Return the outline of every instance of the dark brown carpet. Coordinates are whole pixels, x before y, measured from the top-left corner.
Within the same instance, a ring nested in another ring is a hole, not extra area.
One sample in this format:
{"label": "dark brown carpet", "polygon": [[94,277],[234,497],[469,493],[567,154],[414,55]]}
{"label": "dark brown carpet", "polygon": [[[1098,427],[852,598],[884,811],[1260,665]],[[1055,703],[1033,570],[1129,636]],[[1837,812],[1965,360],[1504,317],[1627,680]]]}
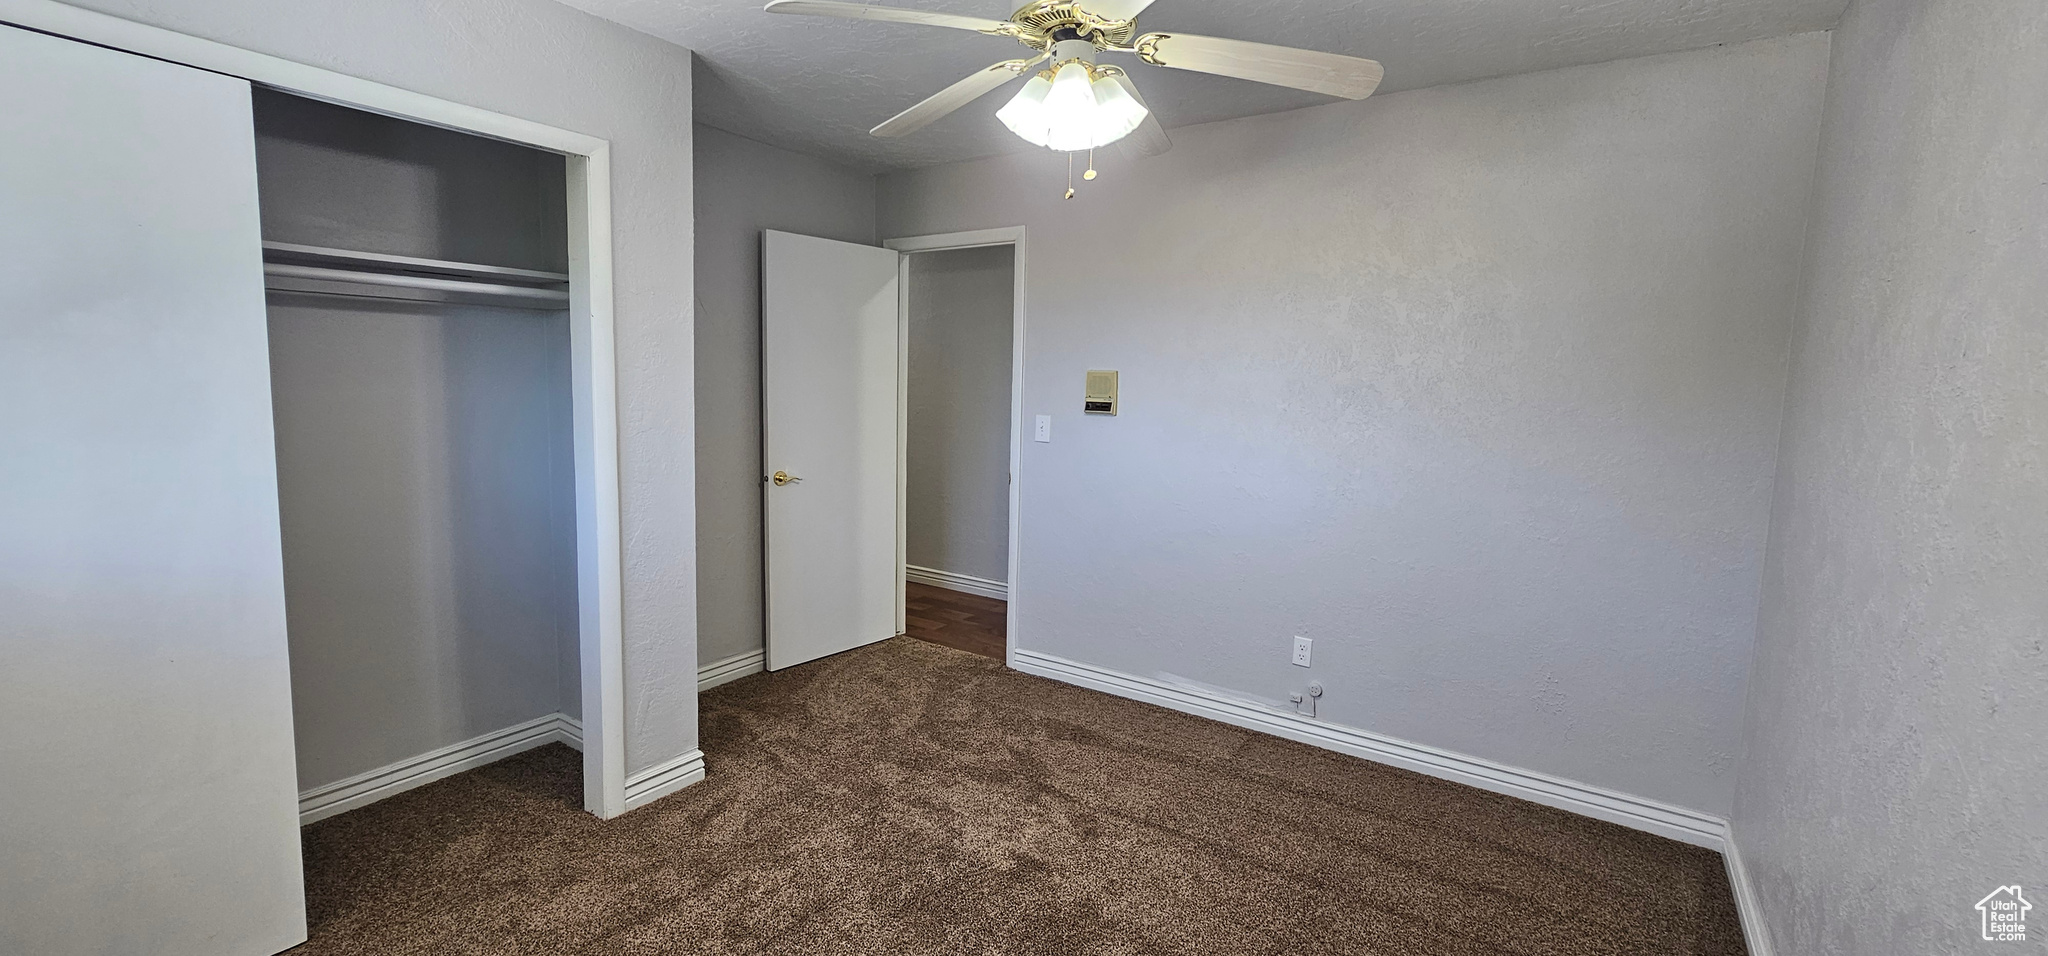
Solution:
{"label": "dark brown carpet", "polygon": [[704,695],[702,731],[711,776],[677,795],[608,823],[579,811],[578,756],[555,744],[319,823],[304,831],[313,939],[294,954],[1130,954],[1660,954],[1739,954],[1744,952],[1720,858],[1710,852],[1508,798],[1017,673],[985,658],[901,637],[786,672],[744,679]]}

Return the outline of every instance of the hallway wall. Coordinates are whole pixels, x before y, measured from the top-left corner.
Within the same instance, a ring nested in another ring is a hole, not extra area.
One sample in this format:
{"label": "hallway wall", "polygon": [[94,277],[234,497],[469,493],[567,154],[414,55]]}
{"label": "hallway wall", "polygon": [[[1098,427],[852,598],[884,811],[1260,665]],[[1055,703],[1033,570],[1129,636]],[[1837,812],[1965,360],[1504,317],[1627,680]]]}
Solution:
{"label": "hallway wall", "polygon": [[1008,245],[913,254],[908,258],[909,355],[907,435],[907,564],[1004,583],[1008,576],[1009,489],[1012,344],[1014,301],[1014,248]]}

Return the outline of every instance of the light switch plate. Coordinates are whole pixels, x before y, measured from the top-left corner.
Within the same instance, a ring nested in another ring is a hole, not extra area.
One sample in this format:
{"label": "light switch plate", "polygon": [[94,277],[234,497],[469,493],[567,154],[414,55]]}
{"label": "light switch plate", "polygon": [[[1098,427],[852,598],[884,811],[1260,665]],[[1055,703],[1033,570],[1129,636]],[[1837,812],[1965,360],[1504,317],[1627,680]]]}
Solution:
{"label": "light switch plate", "polygon": [[1052,417],[1048,415],[1036,415],[1034,441],[1048,444],[1052,439]]}

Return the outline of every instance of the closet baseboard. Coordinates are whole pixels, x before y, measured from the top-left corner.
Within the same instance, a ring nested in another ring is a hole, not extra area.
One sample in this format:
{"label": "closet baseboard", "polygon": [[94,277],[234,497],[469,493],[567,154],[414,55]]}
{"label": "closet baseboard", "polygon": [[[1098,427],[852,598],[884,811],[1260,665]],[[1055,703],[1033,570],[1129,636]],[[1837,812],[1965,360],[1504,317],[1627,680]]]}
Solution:
{"label": "closet baseboard", "polygon": [[941,588],[1007,601],[1008,593],[1007,583],[948,571],[905,565],[906,580]]}
{"label": "closet baseboard", "polygon": [[629,811],[647,805],[704,779],[706,774],[703,751],[694,749],[682,755],[629,776],[625,785],[625,810]]}
{"label": "closet baseboard", "polygon": [[544,716],[299,793],[300,822],[303,826],[548,743],[560,742],[580,751],[582,747],[582,730],[580,721],[559,713]]}
{"label": "closet baseboard", "polygon": [[702,692],[728,682],[765,671],[765,651],[756,650],[699,667],[697,679],[698,691]]}

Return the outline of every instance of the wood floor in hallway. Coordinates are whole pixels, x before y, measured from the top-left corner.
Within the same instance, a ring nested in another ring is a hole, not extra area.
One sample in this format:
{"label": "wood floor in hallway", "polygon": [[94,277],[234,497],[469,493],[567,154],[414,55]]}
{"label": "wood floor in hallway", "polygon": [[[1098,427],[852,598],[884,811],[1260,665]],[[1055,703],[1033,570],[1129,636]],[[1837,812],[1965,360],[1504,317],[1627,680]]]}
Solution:
{"label": "wood floor in hallway", "polygon": [[995,599],[912,582],[906,584],[906,633],[911,637],[1000,660],[1005,660],[1007,602]]}

